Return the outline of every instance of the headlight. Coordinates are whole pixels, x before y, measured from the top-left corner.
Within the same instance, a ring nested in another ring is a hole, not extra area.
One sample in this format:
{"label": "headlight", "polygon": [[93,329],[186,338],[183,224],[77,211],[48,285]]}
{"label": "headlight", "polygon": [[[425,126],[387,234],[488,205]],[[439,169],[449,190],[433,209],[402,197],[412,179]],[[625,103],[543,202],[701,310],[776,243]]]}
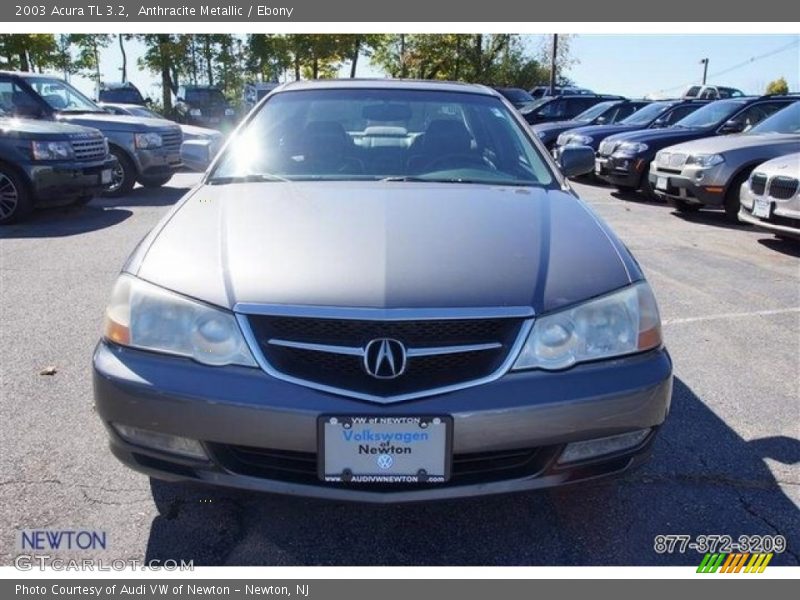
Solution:
{"label": "headlight", "polygon": [[135,147],[144,149],[161,147],[163,143],[161,135],[157,133],[137,133],[135,136]]}
{"label": "headlight", "polygon": [[578,134],[574,134],[564,133],[559,136],[557,140],[557,144],[562,146],[569,145],[590,145],[594,139],[589,136]]}
{"label": "headlight", "polygon": [[127,274],[122,274],[116,282],[106,314],[104,335],[108,340],[125,346],[191,358],[201,363],[215,366],[233,364],[257,366],[232,313],[213,307],[166,290]]}
{"label": "headlight", "polygon": [[538,368],[550,370],[564,369],[577,363],[614,357],[644,351],[660,346],[662,342],[660,320],[657,305],[649,285],[644,281],[624,289],[566,310],[537,318],[531,331],[514,365],[514,370]]}
{"label": "headlight", "polygon": [[67,141],[33,141],[31,144],[33,158],[36,160],[61,160],[70,159],[74,156],[71,143]]}
{"label": "headlight", "polygon": [[234,116],[235,114],[235,110],[231,108],[226,108],[225,111],[225,116]]}
{"label": "headlight", "polygon": [[686,160],[686,165],[695,165],[706,168],[718,165],[724,162],[724,156],[717,154],[697,154],[693,155],[689,155]]}
{"label": "headlight", "polygon": [[648,149],[647,145],[643,143],[633,142],[621,142],[615,150],[615,154],[616,153],[628,156],[633,156],[644,152]]}
{"label": "headlight", "polygon": [[197,117],[202,116],[202,113],[201,109],[197,108],[193,108],[189,110],[189,115]]}

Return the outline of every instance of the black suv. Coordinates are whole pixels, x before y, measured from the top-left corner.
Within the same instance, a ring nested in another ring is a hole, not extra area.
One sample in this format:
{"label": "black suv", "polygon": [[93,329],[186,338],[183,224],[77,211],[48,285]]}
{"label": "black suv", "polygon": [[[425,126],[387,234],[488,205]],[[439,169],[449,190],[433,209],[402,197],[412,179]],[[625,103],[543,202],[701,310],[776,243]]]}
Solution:
{"label": "black suv", "polygon": [[705,100],[678,100],[670,100],[654,101],[615,124],[600,124],[577,127],[566,131],[557,137],[554,152],[556,156],[562,147],[569,145],[581,145],[588,146],[597,152],[602,141],[607,137],[618,134],[646,129],[659,129],[671,126],[701,107],[710,102]]}
{"label": "black suv", "polygon": [[531,128],[537,136],[548,149],[552,149],[561,133],[574,128],[593,125],[604,125],[617,123],[633,114],[641,108],[649,104],[650,100],[634,100],[623,99],[600,102],[589,108],[570,120],[536,124]]}
{"label": "black suv", "polygon": [[508,87],[494,87],[493,89],[499,93],[511,103],[518,110],[535,101],[535,98],[529,94],[526,90],[520,88]]}
{"label": "black suv", "polygon": [[625,99],[621,96],[594,94],[577,94],[571,95],[545,96],[523,107],[520,112],[529,124],[558,121],[564,121],[572,119],[589,108],[603,101]]}
{"label": "black suv", "polygon": [[642,190],[653,198],[657,198],[648,180],[650,164],[659,150],[669,146],[706,137],[743,132],[777,111],[798,100],[796,95],[769,95],[757,97],[740,97],[713,101],[680,120],[671,127],[663,129],[648,129],[609,136],[602,141],[597,154],[595,175],[622,190]]}
{"label": "black suv", "polygon": [[199,85],[186,85],[179,87],[175,109],[176,120],[180,123],[218,129],[225,126],[233,126],[236,121],[236,112],[231,106],[221,90],[213,86]]}
{"label": "black suv", "polygon": [[98,102],[131,104],[144,105],[150,103],[150,99],[144,97],[136,86],[129,82],[114,82],[101,84],[98,94]]}
{"label": "black suv", "polygon": [[[36,206],[51,205],[86,204],[110,182],[117,160],[109,154],[108,144],[102,133],[96,129],[62,123],[3,117],[5,111],[0,107],[0,226],[24,219]],[[0,103],[4,99],[0,90]]]}

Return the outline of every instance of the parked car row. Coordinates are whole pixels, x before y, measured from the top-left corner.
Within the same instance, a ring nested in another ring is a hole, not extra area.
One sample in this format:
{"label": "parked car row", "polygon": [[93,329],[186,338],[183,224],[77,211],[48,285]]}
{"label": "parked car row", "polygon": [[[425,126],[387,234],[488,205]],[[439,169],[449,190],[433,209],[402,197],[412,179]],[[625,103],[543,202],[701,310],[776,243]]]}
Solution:
{"label": "parked car row", "polygon": [[[532,129],[558,160],[566,147],[587,146],[595,152],[595,176],[625,192],[640,191],[648,197],[667,201],[679,212],[696,211],[703,207],[721,208],[732,221],[740,220],[786,236],[800,236],[800,212],[796,203],[800,176],[796,160],[784,158],[800,151],[800,95],[743,96],[731,93],[731,97],[717,100],[686,99],[650,102],[616,124],[604,123],[563,130],[555,124],[535,125]],[[562,131],[553,143],[552,130]],[[777,158],[779,164],[758,165]],[[581,118],[588,121],[593,111],[587,111]]]}

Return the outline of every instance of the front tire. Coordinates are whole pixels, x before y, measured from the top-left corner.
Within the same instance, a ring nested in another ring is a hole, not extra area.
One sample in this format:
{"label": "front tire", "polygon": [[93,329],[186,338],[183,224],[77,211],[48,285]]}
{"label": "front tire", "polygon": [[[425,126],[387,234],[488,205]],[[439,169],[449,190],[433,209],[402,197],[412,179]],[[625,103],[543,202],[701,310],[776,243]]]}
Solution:
{"label": "front tire", "polygon": [[732,181],[728,187],[724,200],[724,210],[728,221],[739,224],[738,216],[740,205],[739,195],[741,186],[751,176],[749,171],[737,175]]}
{"label": "front tire", "polygon": [[158,176],[142,177],[138,178],[141,185],[147,188],[157,188],[161,187],[171,180],[172,174]]}
{"label": "front tire", "polygon": [[117,158],[118,163],[112,170],[112,181],[104,190],[103,195],[107,197],[117,198],[129,194],[135,185],[136,179],[136,170],[135,166],[131,160],[122,150],[115,148],[111,148],[110,153]]}
{"label": "front tire", "polygon": [[11,168],[4,164],[0,164],[0,225],[12,224],[25,218],[33,211],[33,205],[31,195],[23,179]]}

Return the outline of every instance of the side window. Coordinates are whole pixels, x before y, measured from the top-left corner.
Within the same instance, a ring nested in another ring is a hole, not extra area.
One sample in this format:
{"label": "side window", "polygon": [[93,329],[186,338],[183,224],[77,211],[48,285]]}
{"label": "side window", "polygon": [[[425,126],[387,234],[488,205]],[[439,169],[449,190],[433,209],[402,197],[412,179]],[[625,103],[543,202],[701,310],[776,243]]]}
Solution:
{"label": "side window", "polygon": [[664,118],[667,125],[671,125],[682,119],[696,110],[698,107],[694,105],[683,105],[675,108],[667,115]]}
{"label": "side window", "polygon": [[591,98],[571,98],[566,101],[567,105],[566,116],[574,116],[593,106],[598,102]]}
{"label": "side window", "polygon": [[545,117],[560,117],[565,116],[566,107],[565,100],[559,98],[558,100],[554,100],[546,104],[539,111],[538,115]]}
{"label": "side window", "polygon": [[40,109],[39,104],[33,96],[28,92],[19,87],[13,80],[5,78],[0,78],[0,116],[19,116],[23,117],[38,116]]}
{"label": "side window", "polygon": [[177,96],[180,100],[181,99],[185,100],[186,96],[186,90],[184,86],[179,86]]}
{"label": "side window", "polygon": [[745,132],[786,105],[785,103],[773,102],[764,102],[762,103],[754,104],[748,107],[737,114],[731,120],[741,124],[744,128]]}
{"label": "side window", "polygon": [[638,105],[634,105],[630,103],[626,103],[617,107],[616,111],[613,115],[613,118],[609,118],[608,121],[610,123],[614,123],[619,121],[629,116],[635,112],[639,107]]}

